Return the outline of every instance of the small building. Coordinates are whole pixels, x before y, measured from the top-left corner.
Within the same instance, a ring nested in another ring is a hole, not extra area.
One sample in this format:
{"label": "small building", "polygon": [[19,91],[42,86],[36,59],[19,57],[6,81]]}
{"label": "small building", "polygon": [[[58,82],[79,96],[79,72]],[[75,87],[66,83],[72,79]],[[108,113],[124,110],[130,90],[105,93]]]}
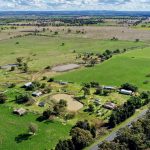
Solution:
{"label": "small building", "polygon": [[38,106],[41,107],[45,107],[46,103],[44,102],[39,102]]}
{"label": "small building", "polygon": [[116,87],[110,86],[104,86],[103,89],[108,90],[112,91],[111,90],[113,91],[116,90]]}
{"label": "small building", "polygon": [[111,102],[107,102],[107,103],[103,105],[105,109],[106,108],[112,110],[114,110],[116,108],[116,104],[115,104]]}
{"label": "small building", "polygon": [[38,91],[36,91],[32,93],[32,96],[37,97],[41,96],[42,94],[42,92]]}
{"label": "small building", "polygon": [[130,90],[121,89],[120,92],[120,94],[131,95],[134,93]]}
{"label": "small building", "polygon": [[30,87],[32,84],[32,82],[27,82],[29,83],[24,84],[25,89],[26,87]]}
{"label": "small building", "polygon": [[68,85],[68,82],[64,82],[60,81],[59,84],[62,85]]}
{"label": "small building", "polygon": [[25,109],[21,108],[17,109],[14,109],[13,112],[15,114],[19,114],[17,115],[24,116],[22,115],[26,114],[27,111]]}

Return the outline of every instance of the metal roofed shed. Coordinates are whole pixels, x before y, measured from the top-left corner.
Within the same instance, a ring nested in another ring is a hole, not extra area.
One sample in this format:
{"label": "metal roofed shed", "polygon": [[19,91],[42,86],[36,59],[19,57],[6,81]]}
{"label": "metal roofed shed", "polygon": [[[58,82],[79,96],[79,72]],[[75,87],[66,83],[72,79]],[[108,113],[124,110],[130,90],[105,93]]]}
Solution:
{"label": "metal roofed shed", "polygon": [[32,96],[37,97],[41,96],[42,94],[42,92],[38,91],[36,91],[32,93]]}
{"label": "metal roofed shed", "polygon": [[134,93],[130,90],[121,89],[120,92],[120,94],[131,95]]}

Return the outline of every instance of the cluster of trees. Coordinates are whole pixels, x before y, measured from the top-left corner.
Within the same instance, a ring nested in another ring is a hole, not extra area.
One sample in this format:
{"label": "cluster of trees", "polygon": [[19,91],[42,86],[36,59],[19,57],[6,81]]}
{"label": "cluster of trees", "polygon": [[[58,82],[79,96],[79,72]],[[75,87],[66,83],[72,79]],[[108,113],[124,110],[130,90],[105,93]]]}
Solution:
{"label": "cluster of trees", "polygon": [[140,119],[136,122],[132,123],[132,124],[129,129],[129,127],[124,128],[119,131],[116,138],[111,142],[105,142],[101,145],[99,146],[99,150],[125,150],[123,149],[130,150],[144,150],[149,149],[150,145],[150,111],[148,111],[146,115],[141,119]]}
{"label": "cluster of trees", "polygon": [[133,92],[137,92],[138,91],[138,87],[134,85],[127,83],[121,85],[121,89],[129,90]]}
{"label": "cluster of trees", "polygon": [[30,70],[29,69],[27,62],[25,62],[23,61],[23,57],[19,57],[15,60],[17,61],[18,69],[25,73],[26,73]]}
{"label": "cluster of trees", "polygon": [[26,93],[25,94],[21,94],[16,96],[15,100],[16,98],[15,102],[16,100],[16,103],[20,104],[24,104],[31,105],[35,102],[34,101],[31,96],[30,94]]}
{"label": "cluster of trees", "polygon": [[142,92],[140,96],[135,96],[131,97],[126,103],[125,102],[123,106],[119,107],[115,110],[113,112],[110,117],[109,122],[110,127],[114,127],[118,124],[122,122],[134,114],[136,109],[138,109],[143,106],[149,103],[150,101],[150,92]]}
{"label": "cluster of trees", "polygon": [[53,105],[55,106],[51,107],[43,112],[43,117],[45,120],[50,118],[52,116],[59,116],[64,114],[62,113],[65,113],[67,105],[67,102],[66,101],[61,99],[58,103],[57,103]]}
{"label": "cluster of trees", "polygon": [[83,148],[88,146],[93,140],[96,136],[96,128],[94,126],[90,125],[88,121],[86,119],[85,121],[81,121],[77,122],[75,126],[71,129],[70,133],[71,139],[65,140],[64,141],[60,140],[57,145],[56,144],[55,150],[79,150],[83,149]]}
{"label": "cluster of trees", "polygon": [[[105,22],[101,19],[97,18],[85,18],[87,19],[83,18],[79,18],[71,17],[69,18],[55,18],[51,19],[51,23],[52,22],[54,23],[51,25],[56,26],[54,25],[59,26],[61,26],[65,24],[65,25],[72,26],[78,26],[89,25],[101,23]],[[59,23],[56,24],[55,22],[57,21],[58,23],[58,21],[61,23],[57,24]]]}
{"label": "cluster of trees", "polygon": [[82,59],[83,60],[86,65],[87,63],[87,66],[92,67],[98,62],[98,57],[94,57],[93,55],[95,54],[92,53],[85,53]]}

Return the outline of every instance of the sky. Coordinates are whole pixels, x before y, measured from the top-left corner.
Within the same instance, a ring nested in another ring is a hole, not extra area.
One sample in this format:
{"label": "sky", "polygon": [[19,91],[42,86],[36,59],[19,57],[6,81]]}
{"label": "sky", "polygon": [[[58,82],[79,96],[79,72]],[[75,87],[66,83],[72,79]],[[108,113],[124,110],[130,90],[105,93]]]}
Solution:
{"label": "sky", "polygon": [[24,10],[28,11],[29,10],[42,11],[46,10],[51,11],[57,10],[55,11],[64,10],[116,10],[139,11],[150,11],[150,0],[0,0],[0,10],[5,11],[9,10],[16,11]]}

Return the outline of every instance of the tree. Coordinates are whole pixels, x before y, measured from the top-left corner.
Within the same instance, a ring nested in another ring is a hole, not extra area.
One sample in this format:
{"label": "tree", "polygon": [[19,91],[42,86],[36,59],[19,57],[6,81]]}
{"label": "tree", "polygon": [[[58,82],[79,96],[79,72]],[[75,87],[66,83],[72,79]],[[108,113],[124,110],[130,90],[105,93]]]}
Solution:
{"label": "tree", "polygon": [[47,119],[45,120],[49,119],[50,116],[54,114],[52,109],[48,109],[44,111],[43,114],[44,119]]}
{"label": "tree", "polygon": [[60,140],[57,145],[56,144],[55,150],[75,150],[75,147],[71,139],[67,139],[69,140],[63,140],[65,141]]}
{"label": "tree", "polygon": [[15,70],[15,66],[11,66],[11,67],[10,71],[14,71]]}
{"label": "tree", "polygon": [[91,58],[90,63],[90,64],[93,68],[94,66],[97,62],[97,58]]}
{"label": "tree", "polygon": [[81,150],[82,149],[85,147],[87,147],[93,140],[92,136],[90,132],[91,131],[85,130],[77,127],[73,129],[72,128],[70,135],[72,136],[72,140],[75,146],[75,149]]}
{"label": "tree", "polygon": [[126,84],[122,84],[121,87],[123,89],[127,90],[131,90],[133,92],[137,92],[138,89],[139,88],[129,83],[124,83]]}
{"label": "tree", "polygon": [[16,60],[19,66],[22,65],[23,59],[23,57],[19,57],[17,58],[16,59]]}
{"label": "tree", "polygon": [[31,100],[32,100],[31,94],[30,96],[28,93],[24,93],[26,94],[21,94],[17,96],[16,97],[16,103],[21,104],[29,102]]}
{"label": "tree", "polygon": [[88,109],[89,112],[94,112],[94,106],[91,104],[89,104]]}
{"label": "tree", "polygon": [[7,97],[4,93],[0,93],[0,104],[4,104],[6,102],[7,98]]}
{"label": "tree", "polygon": [[90,94],[90,89],[85,86],[83,87],[82,87],[81,91],[85,92],[84,93],[84,98],[87,97],[85,96]]}
{"label": "tree", "polygon": [[35,135],[35,134],[38,130],[38,128],[37,124],[31,123],[30,124],[28,128],[29,133],[31,133]]}
{"label": "tree", "polygon": [[67,101],[62,99],[59,101],[60,108],[61,107],[67,107]]}

